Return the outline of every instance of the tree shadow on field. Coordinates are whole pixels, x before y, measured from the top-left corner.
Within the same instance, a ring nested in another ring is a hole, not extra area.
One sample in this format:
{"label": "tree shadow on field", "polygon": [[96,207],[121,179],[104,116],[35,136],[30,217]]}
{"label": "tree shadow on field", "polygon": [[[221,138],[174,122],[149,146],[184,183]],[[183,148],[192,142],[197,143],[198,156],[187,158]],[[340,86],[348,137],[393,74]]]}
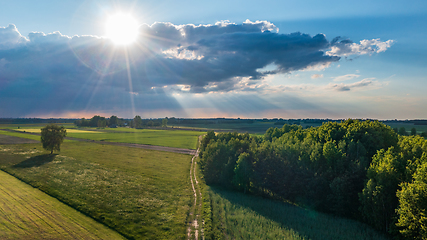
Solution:
{"label": "tree shadow on field", "polygon": [[[268,199],[258,196],[225,190],[220,188],[211,186],[212,192],[227,200],[238,208],[245,208],[254,211],[264,217],[278,223],[286,229],[291,229],[300,235],[304,239],[364,239],[388,239],[383,235],[375,231],[366,225],[352,220],[324,214],[309,209],[305,209],[291,204],[274,200]],[[351,233],[363,233],[362,236],[356,234],[353,236],[348,236],[348,232],[351,228]],[[336,227],[330,225],[341,225]]]}
{"label": "tree shadow on field", "polygon": [[52,162],[55,158],[57,154],[43,154],[41,155],[35,156],[27,159],[13,166],[15,168],[25,168],[38,167],[50,162]]}

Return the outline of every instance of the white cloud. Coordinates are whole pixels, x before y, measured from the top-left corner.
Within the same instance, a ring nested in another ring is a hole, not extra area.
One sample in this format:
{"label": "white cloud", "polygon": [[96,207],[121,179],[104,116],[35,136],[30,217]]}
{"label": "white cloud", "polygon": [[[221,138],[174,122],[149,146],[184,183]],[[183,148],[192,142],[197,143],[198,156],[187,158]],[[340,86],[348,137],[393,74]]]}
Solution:
{"label": "white cloud", "polygon": [[334,78],[333,81],[338,82],[346,81],[356,78],[360,77],[360,75],[354,74],[348,74],[340,76]]}
{"label": "white cloud", "polygon": [[334,56],[339,56],[362,55],[367,55],[365,54],[371,55],[374,53],[380,53],[385,51],[393,45],[394,40],[388,40],[383,42],[379,39],[366,40],[361,40],[359,44],[346,40],[339,42],[334,42],[331,47],[331,50],[326,52],[327,55]]}
{"label": "white cloud", "polygon": [[311,74],[311,79],[323,78],[323,74],[313,74],[312,76]]}
{"label": "white cloud", "polygon": [[8,27],[0,27],[0,50],[2,50],[12,48],[17,46],[18,45],[28,42],[28,41],[25,37],[20,34],[15,25],[11,24],[10,23]]}
{"label": "white cloud", "polygon": [[350,91],[355,89],[378,88],[382,86],[382,84],[377,81],[375,81],[375,78],[366,78],[362,80],[361,81],[349,84],[340,83],[336,84],[330,83],[328,86],[328,88],[338,91]]}
{"label": "white cloud", "polygon": [[[0,83],[0,102],[14,102],[2,108],[5,115],[20,116],[27,111],[62,111],[65,102],[73,112],[78,112],[90,105],[114,106],[118,109],[128,106],[115,104],[131,95],[142,102],[154,95],[157,103],[149,106],[154,109],[160,106],[180,107],[173,98],[169,97],[168,91],[189,94],[215,92],[253,92],[266,94],[270,92],[293,91],[311,91],[326,90],[324,86],[305,85],[301,86],[271,86],[264,80],[268,77],[291,72],[293,77],[298,77],[298,71],[321,70],[340,60],[340,56],[334,56],[326,53],[334,46],[343,46],[350,42],[329,42],[323,33],[312,36],[303,33],[279,34],[276,25],[266,21],[247,21],[242,24],[237,24],[225,21],[210,25],[175,25],[171,23],[155,23],[151,25],[143,25],[139,28],[140,34],[135,43],[126,47],[115,46],[109,39],[93,36],[65,36],[58,32],[48,34],[35,32],[29,34],[28,39],[22,36],[14,25],[0,29],[0,66],[1,70]],[[369,44],[375,44],[376,53],[383,51],[389,46],[378,41],[360,43],[367,49]],[[373,83],[365,82],[358,85],[340,86],[327,89],[343,89],[362,88],[363,83],[372,87]],[[314,74],[319,77],[323,74]]]}

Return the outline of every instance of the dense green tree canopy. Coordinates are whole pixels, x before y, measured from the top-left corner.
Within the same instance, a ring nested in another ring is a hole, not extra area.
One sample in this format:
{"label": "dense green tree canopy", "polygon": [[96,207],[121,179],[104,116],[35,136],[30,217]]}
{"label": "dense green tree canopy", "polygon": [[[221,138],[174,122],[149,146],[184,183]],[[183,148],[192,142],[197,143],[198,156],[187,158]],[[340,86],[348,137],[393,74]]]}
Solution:
{"label": "dense green tree canopy", "polygon": [[[363,219],[376,228],[409,239],[418,234],[425,234],[426,225],[425,182],[412,178],[423,179],[420,166],[427,161],[427,141],[419,136],[401,136],[407,133],[402,128],[399,135],[391,128],[377,121],[362,121],[350,119],[340,123],[334,122],[324,123],[320,127],[304,129],[297,125],[285,125],[281,128],[271,128],[261,137],[235,133],[220,133],[208,132],[201,142],[200,165],[207,184],[212,184],[249,193],[295,202],[301,205],[342,216]],[[415,210],[420,210],[421,214],[415,214]]]}
{"label": "dense green tree canopy", "polygon": [[41,129],[41,140],[44,149],[51,151],[51,155],[52,154],[54,150],[60,151],[60,145],[62,144],[63,140],[66,135],[66,131],[64,127],[62,125],[61,127],[54,124],[50,124]]}

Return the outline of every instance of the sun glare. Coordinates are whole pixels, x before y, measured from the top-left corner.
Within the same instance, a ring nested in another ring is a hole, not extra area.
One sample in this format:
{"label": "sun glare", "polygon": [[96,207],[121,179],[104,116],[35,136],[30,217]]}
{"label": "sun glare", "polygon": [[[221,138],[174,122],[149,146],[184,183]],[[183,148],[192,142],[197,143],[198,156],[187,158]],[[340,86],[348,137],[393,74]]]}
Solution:
{"label": "sun glare", "polygon": [[138,33],[138,26],[137,22],[131,15],[122,13],[117,13],[110,16],[106,23],[106,33],[107,37],[111,39],[115,44],[123,45],[132,43],[136,40]]}

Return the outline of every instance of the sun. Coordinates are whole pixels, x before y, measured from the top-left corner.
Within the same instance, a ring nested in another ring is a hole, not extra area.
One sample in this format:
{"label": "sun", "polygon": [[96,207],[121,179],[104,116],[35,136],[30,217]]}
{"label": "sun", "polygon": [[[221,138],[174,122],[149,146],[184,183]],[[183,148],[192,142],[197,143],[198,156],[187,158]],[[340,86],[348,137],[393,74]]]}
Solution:
{"label": "sun", "polygon": [[138,35],[138,25],[136,20],[130,14],[120,13],[115,14],[108,17],[105,27],[106,29],[106,36],[110,39],[116,44],[120,45],[124,45],[129,44],[135,41]]}

